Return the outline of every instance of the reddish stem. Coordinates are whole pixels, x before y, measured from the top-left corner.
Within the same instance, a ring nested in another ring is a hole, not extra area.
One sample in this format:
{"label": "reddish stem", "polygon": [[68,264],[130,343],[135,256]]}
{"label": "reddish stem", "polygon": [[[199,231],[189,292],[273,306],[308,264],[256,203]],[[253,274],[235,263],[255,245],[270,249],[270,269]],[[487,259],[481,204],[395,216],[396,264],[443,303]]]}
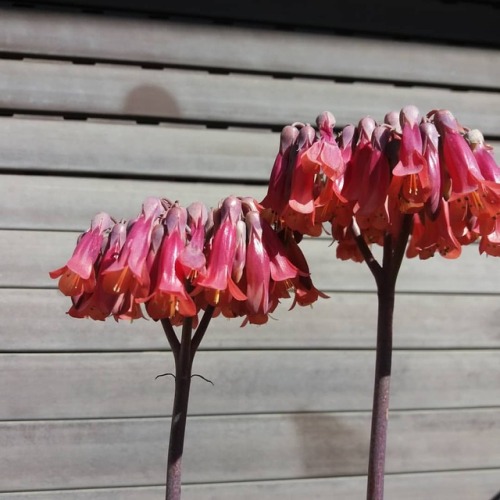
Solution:
{"label": "reddish stem", "polygon": [[384,242],[384,250],[382,266],[375,260],[369,248],[361,234],[354,229],[357,244],[376,280],[378,296],[378,314],[375,373],[370,445],[367,487],[367,500],[383,500],[384,494],[384,479],[386,447],[389,412],[390,381],[391,377],[393,326],[393,316],[395,300],[395,289],[397,277],[402,261],[411,228],[411,215],[404,215],[398,239],[394,241],[392,236],[387,232]]}
{"label": "reddish stem", "polygon": [[180,343],[168,318],[161,321],[173,353],[175,362],[175,389],[171,423],[166,476],[166,500],[180,500],[181,493],[182,460],[184,444],[192,371],[192,366],[195,354],[204,335],[214,311],[213,307],[209,305],[193,337],[193,318],[185,318],[183,324]]}

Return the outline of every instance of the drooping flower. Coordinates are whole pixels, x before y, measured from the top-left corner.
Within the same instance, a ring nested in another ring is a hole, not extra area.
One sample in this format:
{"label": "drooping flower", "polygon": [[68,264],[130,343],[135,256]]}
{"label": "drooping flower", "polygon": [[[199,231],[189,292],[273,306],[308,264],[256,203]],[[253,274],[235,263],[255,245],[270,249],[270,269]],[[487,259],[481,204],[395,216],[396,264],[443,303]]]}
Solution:
{"label": "drooping flower", "polygon": [[92,293],[95,287],[96,282],[94,266],[100,254],[101,248],[108,232],[112,225],[112,220],[108,214],[104,213],[99,213],[93,220],[90,229],[80,237],[72,256],[69,260],[66,265],[49,273],[51,278],[55,279],[60,277],[58,285],[62,293],[68,296],[77,296],[86,293]]}
{"label": "drooping flower", "polygon": [[163,211],[161,200],[154,198],[148,198],[144,203],[141,215],[134,221],[118,258],[110,267],[103,271],[103,288],[109,293],[121,294],[129,292],[138,297],[148,296],[150,281],[147,266],[147,260],[153,227],[158,221],[159,214]]}
{"label": "drooping flower", "polygon": [[165,228],[165,233],[157,259],[152,269],[152,291],[150,295],[137,301],[146,303],[146,309],[150,317],[156,320],[164,318],[172,319],[178,314],[184,317],[191,317],[196,315],[196,307],[186,288],[186,281],[187,277],[178,263],[179,258],[185,247],[185,237],[187,218],[187,211],[177,204],[168,209],[163,224]]}

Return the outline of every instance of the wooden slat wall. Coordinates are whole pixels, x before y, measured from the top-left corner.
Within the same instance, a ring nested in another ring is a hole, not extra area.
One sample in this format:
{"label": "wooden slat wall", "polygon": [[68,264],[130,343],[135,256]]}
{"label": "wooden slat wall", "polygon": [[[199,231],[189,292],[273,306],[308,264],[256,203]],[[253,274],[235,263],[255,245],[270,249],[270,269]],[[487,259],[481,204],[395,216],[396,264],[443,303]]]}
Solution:
{"label": "wooden slat wall", "polygon": [[[379,120],[388,111],[415,102],[423,111],[448,106],[465,125],[482,128],[492,145],[500,147],[500,50],[416,41],[402,41],[189,22],[0,7],[0,315],[2,319],[0,342],[0,500],[150,500],[162,498],[167,435],[173,390],[171,380],[154,376],[172,370],[173,361],[160,328],[153,320],[123,324],[71,320],[64,312],[69,306],[46,274],[69,258],[76,238],[96,211],[105,210],[118,217],[132,217],[147,195],[161,195],[188,203],[198,198],[212,205],[227,194],[262,196],[278,144],[278,128],[290,121],[311,121],[325,108],[335,113],[340,126],[370,113]],[[376,297],[372,276],[364,265],[335,261],[335,250],[326,237],[303,243],[316,283],[331,296],[311,308],[288,311],[285,303],[266,327],[239,327],[239,321],[214,320],[195,362],[195,371],[214,381],[214,388],[199,379],[194,382],[185,458],[185,498],[193,500],[338,498],[356,500],[364,496],[374,358]],[[477,246],[465,249],[460,260],[404,261],[397,300],[393,390],[386,496],[388,500],[425,498],[487,500],[500,490],[500,262],[478,255]]]}

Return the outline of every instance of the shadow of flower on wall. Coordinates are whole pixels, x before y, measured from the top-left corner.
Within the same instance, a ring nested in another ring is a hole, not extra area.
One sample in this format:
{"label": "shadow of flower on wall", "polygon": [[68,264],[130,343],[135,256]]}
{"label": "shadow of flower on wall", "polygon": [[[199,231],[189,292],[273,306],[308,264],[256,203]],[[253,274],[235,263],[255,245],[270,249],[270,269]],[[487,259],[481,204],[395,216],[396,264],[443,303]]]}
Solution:
{"label": "shadow of flower on wall", "polygon": [[123,114],[141,117],[149,117],[157,119],[164,119],[166,120],[183,118],[176,100],[170,94],[161,87],[154,85],[141,85],[132,90],[127,96],[124,103]]}

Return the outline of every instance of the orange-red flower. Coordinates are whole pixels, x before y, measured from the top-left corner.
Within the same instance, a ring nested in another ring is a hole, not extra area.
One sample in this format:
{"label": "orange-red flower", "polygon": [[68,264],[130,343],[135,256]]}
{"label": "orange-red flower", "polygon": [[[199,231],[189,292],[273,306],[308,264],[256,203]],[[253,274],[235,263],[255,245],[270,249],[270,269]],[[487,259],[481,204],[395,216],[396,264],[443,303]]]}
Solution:
{"label": "orange-red flower", "polygon": [[90,294],[94,290],[96,283],[94,266],[99,256],[105,238],[113,222],[107,213],[99,213],[93,220],[90,229],[80,237],[72,256],[69,260],[66,265],[49,273],[51,278],[55,279],[60,277],[58,285],[62,293],[68,296],[78,296],[85,292]]}

